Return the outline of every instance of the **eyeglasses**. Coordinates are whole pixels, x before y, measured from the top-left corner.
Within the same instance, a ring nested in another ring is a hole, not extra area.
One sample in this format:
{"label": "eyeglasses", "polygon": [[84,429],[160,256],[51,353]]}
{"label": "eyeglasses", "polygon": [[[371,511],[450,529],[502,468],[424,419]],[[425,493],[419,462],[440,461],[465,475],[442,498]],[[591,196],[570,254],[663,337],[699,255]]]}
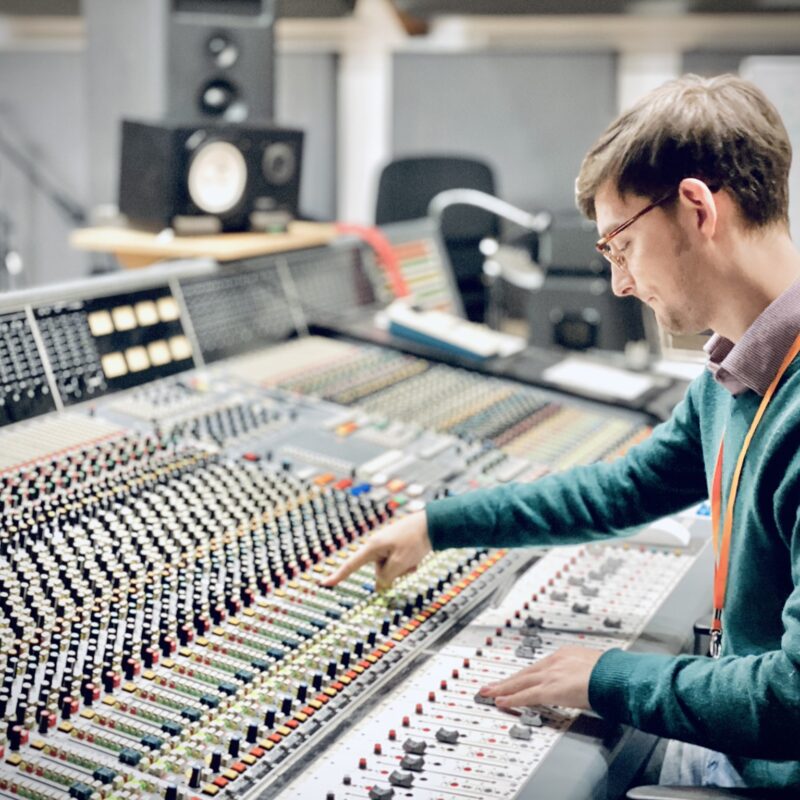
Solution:
{"label": "eyeglasses", "polygon": [[632,225],[643,216],[666,201],[674,195],[672,190],[669,193],[648,205],[633,216],[619,225],[611,231],[599,239],[595,246],[597,251],[607,259],[612,264],[623,270],[627,269],[625,255],[619,252],[614,253],[608,243],[614,238]]}

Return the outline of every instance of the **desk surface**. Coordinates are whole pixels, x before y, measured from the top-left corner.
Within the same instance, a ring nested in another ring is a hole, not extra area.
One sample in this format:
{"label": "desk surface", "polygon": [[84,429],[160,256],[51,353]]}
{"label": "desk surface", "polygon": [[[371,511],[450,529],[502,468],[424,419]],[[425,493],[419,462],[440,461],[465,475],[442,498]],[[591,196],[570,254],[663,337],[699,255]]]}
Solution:
{"label": "desk surface", "polygon": [[147,265],[159,260],[199,257],[213,258],[221,262],[326,245],[336,236],[335,225],[327,223],[296,222],[290,223],[287,233],[231,233],[215,235],[181,236],[112,227],[84,228],[74,231],[70,238],[70,244],[81,251],[108,252],[115,254],[124,267],[138,267]]}

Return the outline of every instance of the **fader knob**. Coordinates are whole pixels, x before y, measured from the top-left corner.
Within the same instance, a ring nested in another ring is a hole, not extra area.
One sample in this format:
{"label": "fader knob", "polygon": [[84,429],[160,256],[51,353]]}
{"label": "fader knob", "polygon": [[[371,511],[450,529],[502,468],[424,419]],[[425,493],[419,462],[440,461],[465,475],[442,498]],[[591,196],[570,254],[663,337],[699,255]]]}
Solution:
{"label": "fader knob", "polygon": [[514,724],[509,731],[511,737],[515,739],[526,740],[531,740],[531,729],[524,725]]}
{"label": "fader knob", "polygon": [[389,781],[393,786],[397,786],[405,788],[410,788],[413,783],[414,777],[410,772],[399,770],[394,770],[389,776]]}
{"label": "fader knob", "polygon": [[409,738],[403,743],[403,749],[406,753],[410,753],[416,755],[422,755],[425,753],[427,745],[425,741]]}
{"label": "fader knob", "polygon": [[460,734],[457,730],[441,728],[435,734],[437,741],[448,744],[457,744]]}
{"label": "fader knob", "polygon": [[404,755],[399,764],[403,769],[419,772],[423,770],[424,764],[424,759],[422,756],[410,754]]}
{"label": "fader knob", "polygon": [[529,709],[525,709],[520,719],[520,723],[532,727],[540,727],[544,724],[542,718],[539,712]]}

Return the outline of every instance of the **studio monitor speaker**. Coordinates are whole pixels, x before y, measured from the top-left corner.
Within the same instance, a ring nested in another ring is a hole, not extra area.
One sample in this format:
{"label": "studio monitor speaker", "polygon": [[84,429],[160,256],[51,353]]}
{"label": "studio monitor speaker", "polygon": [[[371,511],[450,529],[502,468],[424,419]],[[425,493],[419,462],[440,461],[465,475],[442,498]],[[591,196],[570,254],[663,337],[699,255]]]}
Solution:
{"label": "studio monitor speaker", "polygon": [[275,0],[169,0],[167,71],[168,79],[167,116],[178,123],[194,120],[217,120],[233,123],[248,121],[271,121],[274,113],[274,34]]}
{"label": "studio monitor speaker", "polygon": [[297,214],[302,154],[302,131],[260,125],[172,125],[125,121],[123,125],[119,201],[120,209],[136,227],[157,230],[172,226],[178,232],[201,232],[263,230],[285,222]]}

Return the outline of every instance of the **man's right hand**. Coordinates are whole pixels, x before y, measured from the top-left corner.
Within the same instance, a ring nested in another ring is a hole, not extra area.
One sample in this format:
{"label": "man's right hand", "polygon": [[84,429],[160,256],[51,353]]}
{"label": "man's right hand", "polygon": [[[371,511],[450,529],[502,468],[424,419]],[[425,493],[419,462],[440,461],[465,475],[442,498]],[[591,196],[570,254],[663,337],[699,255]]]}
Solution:
{"label": "man's right hand", "polygon": [[322,585],[330,587],[334,586],[367,563],[375,562],[376,584],[378,590],[388,589],[398,577],[413,572],[417,566],[432,550],[428,534],[426,516],[424,512],[418,512],[391,523],[388,527],[370,537],[361,548],[332,574],[321,581]]}

